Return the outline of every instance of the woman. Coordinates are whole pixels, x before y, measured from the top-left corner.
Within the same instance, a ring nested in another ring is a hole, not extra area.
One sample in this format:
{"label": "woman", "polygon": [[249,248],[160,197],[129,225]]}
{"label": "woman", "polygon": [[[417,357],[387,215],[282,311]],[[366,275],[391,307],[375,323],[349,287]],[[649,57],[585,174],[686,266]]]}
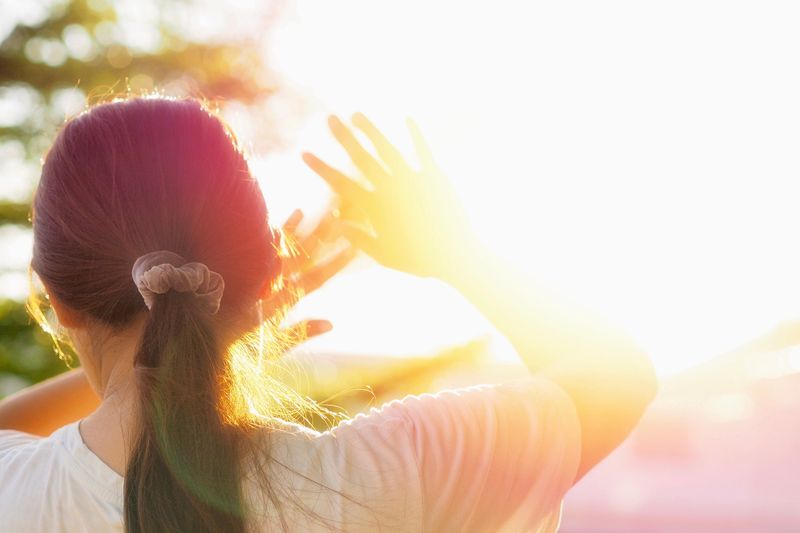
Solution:
{"label": "woman", "polygon": [[351,129],[332,116],[330,129],[363,174],[359,182],[306,153],[304,159],[335,191],[341,209],[304,243],[318,250],[317,239],[335,230],[383,265],[415,275],[435,277],[456,287],[507,336],[533,373],[513,383],[479,386],[403,398],[319,433],[285,420],[275,396],[293,399],[274,381],[259,381],[271,364],[266,357],[326,328],[325,321],[308,321],[280,334],[255,335],[280,321],[293,293],[312,290],[350,259],[347,250],[326,263],[288,261],[284,234],[293,234],[300,217],[294,215],[281,232],[270,228],[265,201],[234,135],[221,119],[202,102],[150,96],[98,104],[66,122],[46,156],[32,208],[34,251],[31,265],[80,360],[81,368],[22,392],[0,403],[0,494],[0,521],[3,531],[235,532],[282,529],[292,531],[556,531],[564,492],[627,436],[654,395],[655,381],[649,361],[630,340],[549,296],[523,273],[499,260],[476,239],[451,187],[436,166],[419,132],[410,124],[421,168],[415,170],[362,114],[352,120],[374,145],[377,159],[357,141]]}

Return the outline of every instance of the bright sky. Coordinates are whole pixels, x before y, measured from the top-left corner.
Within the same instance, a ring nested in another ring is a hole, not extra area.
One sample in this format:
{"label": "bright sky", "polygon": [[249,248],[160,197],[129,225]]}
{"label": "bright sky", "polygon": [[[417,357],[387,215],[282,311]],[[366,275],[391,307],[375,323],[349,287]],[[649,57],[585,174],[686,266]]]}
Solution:
{"label": "bright sky", "polygon": [[[437,2],[414,0],[394,3],[365,0],[301,0],[285,13],[267,55],[292,85],[343,116],[360,109],[406,148],[405,114],[417,118],[483,232],[493,245],[550,283],[617,320],[650,351],[661,374],[668,374],[733,348],[783,320],[800,316],[800,254],[795,243],[800,221],[797,205],[800,134],[800,34],[795,30],[800,10],[793,2],[675,0],[668,2]],[[425,292],[411,282],[379,283],[377,277],[355,294],[344,280],[317,297],[310,309],[347,315],[325,343],[369,350],[403,341],[423,344],[455,334],[457,328],[393,329],[386,324],[453,323],[448,314],[464,308],[448,293],[420,305]],[[301,166],[299,149],[311,149],[346,168],[345,158],[327,138],[324,116],[316,116],[300,131],[297,148],[262,161],[261,174],[276,197],[287,195],[303,206],[320,202],[325,192]],[[374,302],[380,313],[356,311],[363,302]],[[356,319],[382,323],[373,328],[356,325]]]}

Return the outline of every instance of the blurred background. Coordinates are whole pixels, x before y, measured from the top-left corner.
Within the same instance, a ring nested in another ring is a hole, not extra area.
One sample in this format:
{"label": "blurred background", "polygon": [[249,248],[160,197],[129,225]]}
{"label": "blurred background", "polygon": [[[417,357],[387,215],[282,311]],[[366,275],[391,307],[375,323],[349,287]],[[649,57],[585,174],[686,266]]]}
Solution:
{"label": "blurred background", "polygon": [[[325,115],[363,111],[410,153],[404,117],[416,118],[488,245],[535,273],[543,282],[619,323],[651,354],[662,381],[659,396],[629,440],[577,485],[564,503],[564,532],[787,532],[800,530],[800,460],[800,393],[800,248],[796,245],[800,167],[800,56],[800,7],[789,1],[578,2],[309,0],[211,1],[0,0],[0,397],[65,370],[48,337],[28,317],[24,308],[31,244],[28,211],[43,156],[62,121],[109,94],[155,90],[174,96],[194,95],[214,99],[251,154],[251,164],[264,189],[275,226],[300,206],[312,221],[328,202],[329,190],[300,161],[300,151],[312,151],[346,170],[351,166],[327,133]],[[304,371],[297,387],[351,415],[405,394],[502,379],[520,371],[512,347],[450,287],[381,268],[361,257],[325,286],[301,301],[292,315],[330,318],[335,329],[289,354]]]}

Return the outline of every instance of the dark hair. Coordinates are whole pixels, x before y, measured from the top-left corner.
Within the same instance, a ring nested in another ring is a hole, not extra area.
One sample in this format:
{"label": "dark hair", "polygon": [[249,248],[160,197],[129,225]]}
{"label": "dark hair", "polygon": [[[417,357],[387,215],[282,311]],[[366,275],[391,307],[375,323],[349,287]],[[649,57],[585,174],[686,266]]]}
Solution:
{"label": "dark hair", "polygon": [[[130,532],[245,531],[240,465],[247,429],[230,422],[224,398],[230,385],[227,341],[264,291],[280,275],[279,234],[271,229],[263,194],[231,129],[204,103],[193,98],[179,99],[150,95],[99,103],[64,123],[46,156],[32,208],[34,247],[31,267],[58,300],[92,320],[120,330],[147,312],[143,335],[134,361],[139,397],[138,430],[125,475],[124,498],[126,530]],[[159,249],[174,251],[190,261],[200,261],[223,276],[225,285],[218,314],[208,315],[191,293],[170,292],[158,296],[149,312],[131,277],[131,266],[140,255]]]}

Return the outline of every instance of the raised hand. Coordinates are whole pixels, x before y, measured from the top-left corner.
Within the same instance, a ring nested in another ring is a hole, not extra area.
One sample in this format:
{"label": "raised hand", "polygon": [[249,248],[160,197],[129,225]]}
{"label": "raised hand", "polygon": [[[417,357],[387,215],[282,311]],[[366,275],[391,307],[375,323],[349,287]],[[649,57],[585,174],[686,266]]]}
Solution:
{"label": "raised hand", "polygon": [[416,124],[409,119],[408,125],[419,163],[419,169],[412,168],[397,148],[360,112],[353,116],[353,124],[367,136],[378,155],[377,159],[361,145],[351,130],[335,116],[330,117],[329,126],[334,136],[346,151],[363,178],[357,180],[332,167],[309,152],[302,155],[306,164],[326,181],[338,196],[343,232],[351,242],[385,266],[416,275],[442,277],[447,270],[456,267],[459,260],[466,258],[476,243],[468,218],[452,186],[435,163],[430,150]]}
{"label": "raised hand", "polygon": [[[345,240],[345,246],[330,254],[324,254],[327,245],[334,244],[341,235],[339,217],[332,211],[325,214],[311,231],[303,234],[298,234],[297,229],[304,216],[299,209],[293,212],[281,228],[281,245],[282,271],[270,294],[262,303],[264,316],[282,316],[294,306],[299,299],[317,289],[346,266],[354,257],[356,250]],[[289,337],[300,340],[323,333],[331,329],[331,325],[327,320],[309,319],[284,329]]]}
{"label": "raised hand", "polygon": [[329,121],[331,130],[362,175],[350,177],[308,153],[303,155],[305,162],[330,185],[338,196],[349,239],[384,265],[418,275],[433,275],[449,283],[463,294],[509,340],[531,371],[556,382],[570,397],[580,420],[581,458],[576,480],[618,445],[631,432],[658,389],[652,365],[633,339],[607,324],[605,320],[554,294],[523,269],[509,263],[488,248],[477,245],[466,216],[452,188],[434,163],[427,146],[413,123],[409,125],[420,165],[420,169],[413,169],[394,146],[362,115],[356,113],[352,122],[369,138],[379,157],[374,157],[360,144],[351,130],[334,116]]}

